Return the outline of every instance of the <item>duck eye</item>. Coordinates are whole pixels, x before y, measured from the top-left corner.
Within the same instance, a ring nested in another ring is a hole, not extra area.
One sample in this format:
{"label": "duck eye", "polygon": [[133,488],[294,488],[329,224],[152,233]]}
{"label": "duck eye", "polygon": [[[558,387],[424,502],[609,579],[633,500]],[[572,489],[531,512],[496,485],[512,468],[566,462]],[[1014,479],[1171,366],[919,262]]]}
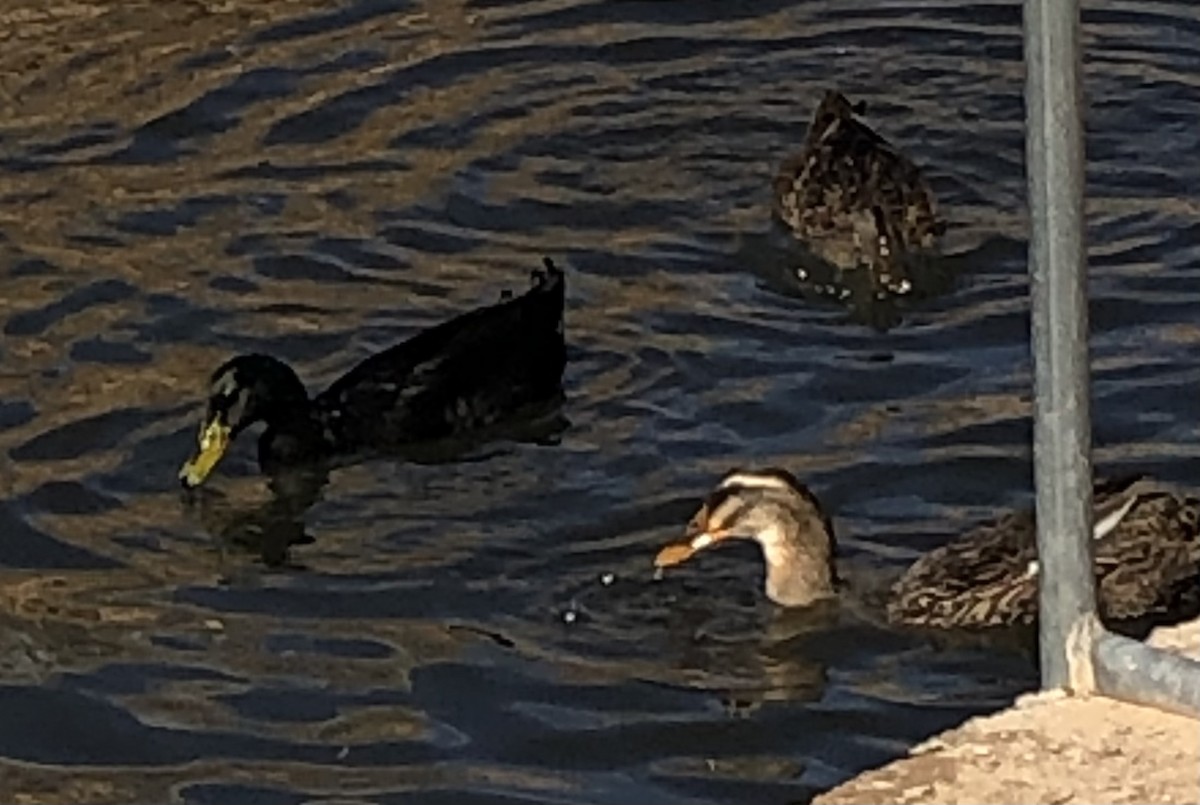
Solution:
{"label": "duck eye", "polygon": [[210,388],[210,396],[214,398],[221,397],[233,397],[241,385],[234,370],[228,370],[213,379]]}
{"label": "duck eye", "polygon": [[230,393],[224,393],[215,390],[209,401],[206,422],[219,421],[227,425],[234,426],[244,415],[247,403],[247,391],[243,389],[238,389]]}
{"label": "duck eye", "polygon": [[225,422],[231,426],[236,426],[242,419],[246,411],[248,400],[248,391],[242,387],[236,394],[226,397],[225,416]]}
{"label": "duck eye", "polygon": [[705,526],[710,529],[723,530],[728,528],[743,517],[750,508],[740,496],[729,494],[707,506],[705,511],[706,517]]}

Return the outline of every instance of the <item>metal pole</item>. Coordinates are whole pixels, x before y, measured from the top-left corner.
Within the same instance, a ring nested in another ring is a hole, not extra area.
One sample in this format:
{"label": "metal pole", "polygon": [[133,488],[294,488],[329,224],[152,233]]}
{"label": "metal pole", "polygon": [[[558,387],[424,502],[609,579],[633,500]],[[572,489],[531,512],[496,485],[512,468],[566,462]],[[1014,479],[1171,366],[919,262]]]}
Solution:
{"label": "metal pole", "polygon": [[1078,0],[1024,0],[1027,132],[1026,137],[1027,181],[1031,219],[1030,263],[1032,314],[1032,341],[1035,379],[1034,448],[1040,583],[1040,653],[1043,688],[1070,687],[1079,663],[1090,664],[1090,644],[1081,645],[1077,633],[1085,621],[1093,620],[1096,609],[1091,547],[1092,500],[1087,303],[1083,197],[1084,163]]}
{"label": "metal pole", "polygon": [[1200,663],[1172,653],[1154,648],[1122,636],[1105,632],[1100,634],[1093,647],[1095,681],[1100,692],[1112,697],[1200,718]]}

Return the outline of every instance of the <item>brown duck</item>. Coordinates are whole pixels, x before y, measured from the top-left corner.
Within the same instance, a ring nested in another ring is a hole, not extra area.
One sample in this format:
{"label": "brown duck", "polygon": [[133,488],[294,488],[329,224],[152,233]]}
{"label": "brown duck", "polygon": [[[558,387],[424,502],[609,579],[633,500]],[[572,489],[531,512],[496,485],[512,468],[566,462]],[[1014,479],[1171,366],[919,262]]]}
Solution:
{"label": "brown duck", "polygon": [[783,163],[774,181],[776,214],[800,242],[818,258],[842,270],[868,268],[883,288],[895,294],[908,293],[912,286],[906,279],[905,262],[934,252],[946,225],[937,218],[934,197],[917,166],[859,118],[865,111],[865,104],[852,105],[840,92],[828,90],[817,108],[801,151]]}
{"label": "brown duck", "polygon": [[[1200,500],[1145,478],[1096,483],[1094,526],[1095,574],[1101,618],[1109,622],[1186,617],[1200,605]],[[806,606],[837,595],[836,544],[832,525],[814,494],[785,469],[736,470],[723,477],[692,520],[684,541],[663,547],[655,560],[658,567],[676,565],[700,551],[730,538],[752,539],[761,546],[766,564],[766,594],[773,602],[790,607]],[[1033,623],[1037,618],[1039,572],[1033,511],[1014,512],[973,529],[916,560],[889,590],[886,605],[887,620],[897,624],[945,628],[974,628]]]}

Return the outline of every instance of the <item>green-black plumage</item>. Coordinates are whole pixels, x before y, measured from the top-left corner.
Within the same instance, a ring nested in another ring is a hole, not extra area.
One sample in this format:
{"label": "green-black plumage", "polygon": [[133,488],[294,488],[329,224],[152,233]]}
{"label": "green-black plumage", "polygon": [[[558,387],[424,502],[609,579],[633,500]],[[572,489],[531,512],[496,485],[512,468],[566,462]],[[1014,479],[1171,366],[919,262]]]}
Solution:
{"label": "green-black plumage", "polygon": [[566,354],[563,322],[565,281],[562,271],[546,258],[544,271],[533,271],[531,289],[519,296],[504,295],[500,302],[461,314],[361,362],[313,399],[288,364],[264,354],[239,355],[222,364],[212,375],[209,398],[201,429],[199,453],[181,468],[180,479],[187,488],[202,483],[233,438],[257,421],[267,425],[259,441],[259,465],[267,473],[348,453],[389,448],[468,434],[497,423],[513,413],[560,397]]}

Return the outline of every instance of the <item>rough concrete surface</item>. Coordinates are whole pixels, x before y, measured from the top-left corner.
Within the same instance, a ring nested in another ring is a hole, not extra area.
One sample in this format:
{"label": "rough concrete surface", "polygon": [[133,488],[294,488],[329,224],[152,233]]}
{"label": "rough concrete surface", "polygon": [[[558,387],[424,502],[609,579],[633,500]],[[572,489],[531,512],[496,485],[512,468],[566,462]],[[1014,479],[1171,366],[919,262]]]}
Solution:
{"label": "rough concrete surface", "polygon": [[[978,805],[1028,803],[1051,805],[1158,804],[1195,805],[1200,802],[1200,721],[1099,696],[1082,698],[1051,692],[1020,697],[1013,707],[993,715],[975,718],[912,749],[910,756],[863,774],[814,799],[814,805],[857,805],[893,803],[921,803],[925,805]],[[1200,620],[1155,632],[1148,643],[1200,659]]]}

